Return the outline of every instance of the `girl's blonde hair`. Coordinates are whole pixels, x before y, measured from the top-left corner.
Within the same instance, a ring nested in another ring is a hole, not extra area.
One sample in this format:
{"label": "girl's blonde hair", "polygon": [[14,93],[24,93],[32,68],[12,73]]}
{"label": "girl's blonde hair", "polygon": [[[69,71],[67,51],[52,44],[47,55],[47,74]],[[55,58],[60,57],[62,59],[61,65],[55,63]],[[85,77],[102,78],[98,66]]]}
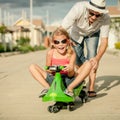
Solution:
{"label": "girl's blonde hair", "polygon": [[[69,40],[71,39],[70,38],[68,33],[64,28],[60,27],[58,28],[53,32],[52,37],[52,43],[54,40],[54,36],[56,36],[65,35],[68,40]],[[71,45],[70,41],[69,41],[68,47],[67,48],[67,52],[69,58],[73,53],[74,51]]]}

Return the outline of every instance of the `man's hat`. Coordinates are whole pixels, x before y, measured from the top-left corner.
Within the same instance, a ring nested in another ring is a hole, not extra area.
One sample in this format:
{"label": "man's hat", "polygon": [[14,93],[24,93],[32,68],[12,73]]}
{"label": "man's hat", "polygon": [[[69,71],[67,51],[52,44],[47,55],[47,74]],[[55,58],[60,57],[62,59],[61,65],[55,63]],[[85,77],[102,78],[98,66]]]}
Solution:
{"label": "man's hat", "polygon": [[106,4],[105,0],[90,0],[88,4],[87,3],[87,8],[100,13],[108,13],[108,10],[106,8]]}

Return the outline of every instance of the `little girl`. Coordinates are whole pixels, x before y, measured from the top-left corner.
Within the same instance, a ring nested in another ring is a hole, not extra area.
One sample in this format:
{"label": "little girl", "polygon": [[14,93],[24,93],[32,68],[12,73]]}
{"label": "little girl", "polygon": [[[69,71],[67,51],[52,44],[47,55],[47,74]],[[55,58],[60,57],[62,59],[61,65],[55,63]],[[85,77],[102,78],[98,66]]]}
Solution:
{"label": "little girl", "polygon": [[[51,66],[58,65],[67,66],[62,70],[63,72],[61,73],[65,74],[64,81],[64,83],[67,88],[65,91],[65,94],[71,96],[73,96],[74,95],[73,90],[76,86],[80,84],[89,73],[92,66],[90,62],[88,61],[85,62],[78,70],[79,71],[75,71],[75,63],[76,55],[70,43],[70,39],[68,34],[66,30],[62,28],[59,28],[53,33],[52,38],[52,44],[53,48],[48,51],[46,58],[46,66]],[[41,92],[40,97],[44,96],[47,93],[54,78],[54,74],[53,76],[50,72],[43,69],[37,65],[35,64],[31,64],[33,65],[30,65],[29,69],[33,76],[45,89]]]}

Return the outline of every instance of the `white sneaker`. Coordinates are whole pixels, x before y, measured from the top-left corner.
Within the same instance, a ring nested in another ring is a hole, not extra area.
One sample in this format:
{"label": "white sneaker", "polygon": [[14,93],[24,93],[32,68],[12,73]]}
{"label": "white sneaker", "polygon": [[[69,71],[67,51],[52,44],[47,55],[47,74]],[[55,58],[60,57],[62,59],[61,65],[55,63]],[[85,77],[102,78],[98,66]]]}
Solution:
{"label": "white sneaker", "polygon": [[41,92],[39,97],[42,97],[46,95],[48,91],[48,89],[43,89]]}
{"label": "white sneaker", "polygon": [[68,91],[67,88],[64,92],[65,94],[71,97],[75,96],[73,95],[75,94],[71,91]]}

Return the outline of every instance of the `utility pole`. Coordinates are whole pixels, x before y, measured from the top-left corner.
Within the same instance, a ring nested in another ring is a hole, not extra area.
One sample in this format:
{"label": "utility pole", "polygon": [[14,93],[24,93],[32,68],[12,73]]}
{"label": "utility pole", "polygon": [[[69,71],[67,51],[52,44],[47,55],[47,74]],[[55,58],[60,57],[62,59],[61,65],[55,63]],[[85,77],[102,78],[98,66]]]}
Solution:
{"label": "utility pole", "polygon": [[118,8],[120,11],[120,0],[118,0]]}
{"label": "utility pole", "polygon": [[32,20],[33,18],[32,19],[33,15],[32,17],[33,11],[33,0],[30,0],[30,22],[32,25]]}
{"label": "utility pole", "polygon": [[33,21],[32,23],[33,17],[33,0],[30,0],[30,24],[31,36],[31,45],[34,46],[35,45],[34,36],[33,31],[34,33],[33,28]]}
{"label": "utility pole", "polygon": [[5,9],[3,12],[3,22],[5,26],[6,24],[6,22],[7,18],[6,20],[7,13]]}
{"label": "utility pole", "polygon": [[2,11],[0,7],[0,24],[2,24]]}
{"label": "utility pole", "polygon": [[[48,28],[49,26],[49,11],[47,9],[46,16],[46,24]],[[48,32],[49,28],[47,31],[47,37],[49,37],[49,30]]]}

